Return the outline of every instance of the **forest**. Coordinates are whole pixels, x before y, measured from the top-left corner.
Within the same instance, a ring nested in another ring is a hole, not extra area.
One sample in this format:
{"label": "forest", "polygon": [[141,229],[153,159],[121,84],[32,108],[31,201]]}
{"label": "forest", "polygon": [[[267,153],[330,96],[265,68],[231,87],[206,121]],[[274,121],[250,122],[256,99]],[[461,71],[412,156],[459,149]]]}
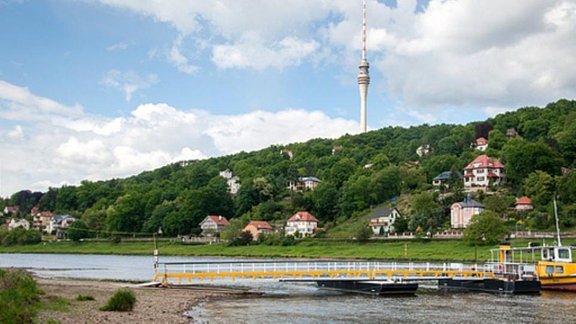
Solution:
{"label": "forest", "polygon": [[[440,124],[405,127],[388,127],[356,135],[345,135],[336,139],[313,139],[306,142],[271,146],[261,150],[199,160],[183,161],[171,164],[127,178],[93,182],[83,180],[79,185],[49,188],[47,192],[20,191],[0,200],[0,206],[19,206],[20,217],[30,217],[29,212],[35,205],[41,211],[72,215],[93,235],[153,233],[160,229],[167,236],[200,234],[199,223],[208,215],[222,215],[238,225],[251,220],[265,220],[273,224],[281,224],[297,211],[308,211],[318,218],[326,236],[342,232],[342,224],[364,217],[377,205],[394,205],[401,211],[403,218],[397,229],[404,231],[449,229],[450,204],[466,197],[461,182],[455,182],[449,189],[432,187],[432,179],[444,171],[460,171],[478,155],[483,154],[499,159],[505,166],[508,181],[488,194],[481,191],[474,196],[490,210],[513,226],[534,230],[549,230],[554,228],[553,199],[557,196],[559,217],[562,230],[570,231],[576,224],[576,101],[562,99],[543,107],[525,107],[487,119],[462,125]],[[322,181],[314,191],[292,191],[287,188],[291,181],[310,176]],[[536,209],[521,215],[510,212],[516,199],[524,195],[531,198]],[[240,189],[234,196],[229,193],[226,179],[218,175],[227,168],[239,177]],[[489,140],[487,151],[476,150],[474,143],[479,136]],[[417,154],[418,147],[428,147],[429,151],[421,156]],[[514,137],[508,133],[512,129],[518,133]]]}

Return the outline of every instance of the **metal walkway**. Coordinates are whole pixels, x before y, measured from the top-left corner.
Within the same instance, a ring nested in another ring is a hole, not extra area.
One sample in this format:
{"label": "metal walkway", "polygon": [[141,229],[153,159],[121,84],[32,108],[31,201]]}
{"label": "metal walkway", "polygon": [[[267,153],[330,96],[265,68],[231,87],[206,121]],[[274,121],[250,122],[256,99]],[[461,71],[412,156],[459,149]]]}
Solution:
{"label": "metal walkway", "polygon": [[372,261],[299,261],[281,260],[279,261],[251,261],[207,262],[156,262],[154,281],[164,284],[190,284],[203,281],[226,280],[264,280],[309,279],[313,280],[324,279],[339,279],[348,278],[373,280],[378,279],[393,279],[432,280],[461,277],[488,278],[494,277],[495,270],[494,265],[487,264],[441,263],[390,262]]}

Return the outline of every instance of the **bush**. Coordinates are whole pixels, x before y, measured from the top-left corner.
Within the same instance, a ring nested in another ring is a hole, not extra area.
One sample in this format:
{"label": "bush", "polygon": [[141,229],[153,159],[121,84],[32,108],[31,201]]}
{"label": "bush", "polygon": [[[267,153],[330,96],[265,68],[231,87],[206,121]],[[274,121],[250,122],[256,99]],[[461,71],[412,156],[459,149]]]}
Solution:
{"label": "bush", "polygon": [[109,300],[107,304],[99,309],[105,311],[131,311],[136,303],[136,298],[134,294],[131,290],[127,289],[118,289],[115,293]]}
{"label": "bush", "polygon": [[6,246],[17,245],[36,244],[41,242],[41,233],[37,230],[31,229],[27,230],[23,228],[16,228],[10,231],[0,233],[0,236],[2,240],[2,245]]}
{"label": "bush", "polygon": [[37,287],[36,282],[29,273],[22,271],[7,271],[0,269],[0,323],[32,323],[36,312],[35,311],[36,306],[39,302],[39,295],[41,292]]}
{"label": "bush", "polygon": [[81,295],[81,294],[76,297],[77,302],[78,301],[91,301],[95,300],[93,296],[91,295]]}

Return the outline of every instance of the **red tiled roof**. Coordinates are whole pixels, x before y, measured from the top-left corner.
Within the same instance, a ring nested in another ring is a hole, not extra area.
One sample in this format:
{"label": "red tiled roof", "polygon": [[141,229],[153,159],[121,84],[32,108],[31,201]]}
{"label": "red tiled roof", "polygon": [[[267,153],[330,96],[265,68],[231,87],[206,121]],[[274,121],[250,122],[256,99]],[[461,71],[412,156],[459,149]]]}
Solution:
{"label": "red tiled roof", "polygon": [[483,137],[480,137],[476,139],[476,144],[479,146],[488,144],[488,143],[487,139]]}
{"label": "red tiled roof", "polygon": [[250,226],[251,225],[258,229],[272,229],[272,227],[268,222],[264,221],[250,221],[248,225],[246,226]]}
{"label": "red tiled roof", "polygon": [[515,205],[531,205],[531,199],[525,196],[524,196],[520,198],[515,202]]}
{"label": "red tiled roof", "polygon": [[304,211],[299,211],[301,212],[298,212],[291,217],[290,217],[288,221],[292,222],[293,221],[299,221],[314,222],[318,222],[318,221],[313,215],[308,212]]}
{"label": "red tiled roof", "polygon": [[[465,169],[466,170],[482,168],[504,168],[504,165],[498,160],[491,158],[484,154],[479,156],[466,166]],[[476,164],[480,164],[476,167],[474,165]]]}
{"label": "red tiled roof", "polygon": [[492,178],[499,178],[497,177],[499,176],[494,173],[491,172],[487,174],[487,177]]}
{"label": "red tiled roof", "polygon": [[464,177],[474,177],[474,174],[470,173],[469,174],[465,174]]}
{"label": "red tiled roof", "polygon": [[222,216],[218,216],[210,215],[209,217],[218,225],[229,225],[229,224],[228,220],[224,217]]}

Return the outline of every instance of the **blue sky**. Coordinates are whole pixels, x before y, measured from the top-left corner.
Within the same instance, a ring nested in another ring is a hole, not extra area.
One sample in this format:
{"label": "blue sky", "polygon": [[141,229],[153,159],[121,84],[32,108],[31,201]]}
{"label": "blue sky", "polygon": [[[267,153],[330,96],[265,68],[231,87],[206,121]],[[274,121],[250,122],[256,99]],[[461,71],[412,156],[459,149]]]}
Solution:
{"label": "blue sky", "polygon": [[[273,144],[287,144],[320,137],[329,139],[359,132],[359,98],[356,78],[361,55],[362,0],[203,0],[193,1],[105,0],[0,0],[0,168],[0,197],[25,189],[44,192],[49,186],[75,185],[84,180],[103,180],[128,176],[173,162],[261,149]],[[368,128],[446,123],[464,124],[525,106],[541,106],[561,98],[574,99],[576,90],[576,0],[397,1],[367,1],[367,45],[371,79],[368,102]]]}

